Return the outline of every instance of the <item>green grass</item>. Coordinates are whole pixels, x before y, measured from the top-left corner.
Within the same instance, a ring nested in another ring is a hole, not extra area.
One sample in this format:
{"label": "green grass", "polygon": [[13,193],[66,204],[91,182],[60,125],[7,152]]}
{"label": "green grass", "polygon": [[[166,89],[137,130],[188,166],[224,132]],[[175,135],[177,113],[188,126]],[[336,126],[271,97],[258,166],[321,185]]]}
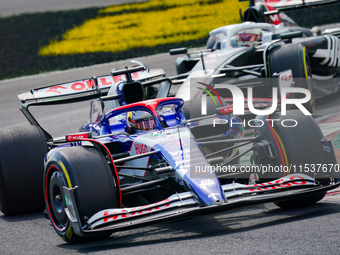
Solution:
{"label": "green grass", "polygon": [[51,12],[32,14],[28,14],[2,18],[0,20],[0,79],[8,78],[32,74],[54,70],[64,69],[89,64],[96,62],[95,56],[81,56],[75,60],[72,56],[60,57],[42,57],[38,55],[39,48],[49,43],[52,38],[60,39],[65,32],[77,25],[81,25],[86,19],[96,17],[99,8],[91,8],[74,11]]}
{"label": "green grass", "polygon": [[[29,14],[0,18],[0,80],[27,75],[57,70],[63,70],[72,68],[97,64],[165,52],[172,48],[185,46],[192,47],[199,47],[205,45],[207,36],[203,38],[182,42],[160,45],[153,47],[142,47],[136,48],[122,52],[100,52],[69,55],[45,56],[39,55],[39,50],[47,45],[52,41],[61,41],[66,33],[71,30],[82,25],[88,21],[107,14],[101,13],[103,9],[99,8],[87,8],[78,10]],[[335,8],[324,7],[321,12],[313,9],[313,25],[321,23],[339,22],[340,4],[336,3]],[[299,25],[309,26],[309,17],[296,11],[295,13],[291,14],[292,18],[296,20]],[[235,8],[235,16],[238,12]],[[127,10],[128,13],[134,10]],[[113,16],[114,10],[111,14]]]}
{"label": "green grass", "polygon": [[[51,12],[14,16],[0,19],[0,80],[16,77],[41,73],[50,71],[61,70],[120,60],[159,53],[168,51],[171,47],[180,47],[182,44],[173,44],[150,48],[143,48],[133,49],[125,52],[113,53],[104,52],[57,56],[40,56],[38,53],[40,48],[49,44],[52,39],[60,40],[65,33],[69,30],[84,23],[85,20],[97,17],[99,8],[90,8],[73,11]],[[188,42],[185,44],[191,47],[201,46],[205,44],[206,38]]]}
{"label": "green grass", "polygon": [[[39,50],[47,45],[52,41],[61,41],[65,33],[83,24],[87,21],[96,18],[101,15],[100,12],[101,8],[88,8],[77,10],[29,14],[0,18],[0,80],[16,77],[41,73],[50,71],[61,70],[91,65],[132,58],[166,52],[171,48],[184,46],[182,42],[160,45],[153,47],[143,47],[135,48],[122,52],[99,52],[69,55],[43,56],[39,55]],[[185,42],[185,46],[192,47],[197,47],[205,45],[207,37],[196,40],[190,40]]]}

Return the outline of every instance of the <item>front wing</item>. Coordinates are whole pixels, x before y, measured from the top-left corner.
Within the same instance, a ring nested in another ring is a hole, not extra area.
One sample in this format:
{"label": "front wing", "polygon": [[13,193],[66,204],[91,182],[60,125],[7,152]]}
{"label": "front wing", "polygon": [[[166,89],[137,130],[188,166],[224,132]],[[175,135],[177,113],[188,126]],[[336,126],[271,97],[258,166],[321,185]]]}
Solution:
{"label": "front wing", "polygon": [[83,227],[80,222],[73,194],[78,187],[71,189],[64,187],[64,193],[67,199],[67,204],[66,213],[71,222],[73,229],[77,235],[84,236],[95,235],[107,231],[112,231],[125,230],[151,224],[190,217],[222,212],[227,210],[246,206],[283,200],[296,199],[327,192],[329,190],[339,187],[340,183],[332,184],[326,186],[322,186],[315,182],[315,180],[307,175],[300,174],[298,175],[289,175],[280,179],[255,185],[245,185],[236,183],[232,184],[227,184],[222,186],[226,199],[217,205],[208,206],[202,207],[195,196],[193,192],[188,191],[183,193],[175,194],[162,201],[152,204],[130,208],[118,208],[106,209],[98,212],[87,220],[87,223]]}

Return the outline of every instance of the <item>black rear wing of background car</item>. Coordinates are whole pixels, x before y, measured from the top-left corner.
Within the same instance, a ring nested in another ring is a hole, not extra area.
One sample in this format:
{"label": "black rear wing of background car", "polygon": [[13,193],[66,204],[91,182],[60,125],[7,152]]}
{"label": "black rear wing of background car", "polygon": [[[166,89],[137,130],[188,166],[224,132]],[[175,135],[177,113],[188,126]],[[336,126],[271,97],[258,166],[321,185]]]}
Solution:
{"label": "black rear wing of background car", "polygon": [[270,0],[262,1],[264,0],[239,0],[240,2],[249,1],[250,5],[242,15],[242,10],[240,8],[240,16],[242,21],[265,22],[273,23],[274,19],[276,23],[278,20],[278,13],[281,12],[279,15],[282,23],[291,24],[288,26],[294,26],[307,27],[311,28],[315,26],[323,25],[338,22],[338,11],[340,7],[340,4],[338,0],[288,0],[284,1]]}
{"label": "black rear wing of background car", "polygon": [[[271,1],[269,0],[264,3],[265,4],[270,6],[276,9],[277,10],[287,10],[291,9],[304,8],[316,6],[321,5],[326,5],[332,3],[338,2],[338,0],[292,0],[277,2],[279,1]],[[239,0],[239,2],[242,2],[249,1],[250,5],[250,6],[254,6],[258,3],[263,4],[263,1],[255,0]]]}

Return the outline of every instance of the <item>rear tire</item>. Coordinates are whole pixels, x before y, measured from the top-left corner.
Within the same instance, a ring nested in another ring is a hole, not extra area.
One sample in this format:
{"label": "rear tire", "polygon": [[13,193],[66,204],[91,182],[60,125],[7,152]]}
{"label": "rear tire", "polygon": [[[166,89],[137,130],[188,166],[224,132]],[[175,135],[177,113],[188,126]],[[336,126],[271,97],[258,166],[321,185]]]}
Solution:
{"label": "rear tire", "polygon": [[[317,164],[334,164],[337,162],[328,162],[321,141],[323,138],[320,128],[311,116],[305,116],[300,110],[292,110],[287,112],[286,117],[276,113],[269,117],[272,119],[277,119],[274,126],[271,131],[260,128],[255,131],[265,137],[265,140],[270,141],[276,156],[276,162],[273,164],[291,166],[298,166],[292,174],[297,173],[301,173],[299,166],[311,166]],[[282,208],[290,208],[310,205],[316,203],[324,197],[326,193],[320,193],[310,196],[304,197],[300,199],[295,199],[279,201],[274,204]],[[301,172],[314,178],[323,185],[327,185],[331,177],[329,173],[315,173],[309,171],[307,172]],[[297,121],[298,125],[294,127],[285,127],[281,124],[283,120],[287,126],[291,119]],[[257,162],[255,157],[255,163],[267,163],[265,162]],[[277,176],[278,179],[283,176]],[[265,120],[268,117],[264,117]]]}
{"label": "rear tire", "polygon": [[79,187],[73,191],[73,193],[82,227],[86,222],[85,218],[89,218],[102,209],[119,208],[118,192],[109,166],[103,154],[93,147],[78,147],[71,147],[58,149],[49,156],[49,160],[45,166],[44,185],[44,193],[49,217],[55,230],[60,237],[69,243],[98,240],[105,238],[111,235],[112,231],[101,232],[97,236],[89,237],[84,237],[80,236],[75,233],[65,212],[65,199],[63,186],[70,188]]}
{"label": "rear tire", "polygon": [[269,65],[269,78],[273,77],[274,73],[279,73],[286,70],[291,69],[293,77],[295,83],[294,87],[299,87],[304,88],[310,91],[311,95],[311,100],[303,105],[310,113],[314,112],[315,105],[314,94],[313,94],[311,77],[312,75],[310,62],[308,56],[305,51],[305,48],[300,44],[285,44],[273,49],[270,53],[268,57]]}
{"label": "rear tire", "polygon": [[0,208],[3,214],[9,216],[43,211],[44,207],[43,190],[43,185],[42,181],[43,175],[43,161],[48,149],[45,137],[36,126],[24,126],[22,127],[13,127],[4,129],[0,131],[0,200],[1,204]]}

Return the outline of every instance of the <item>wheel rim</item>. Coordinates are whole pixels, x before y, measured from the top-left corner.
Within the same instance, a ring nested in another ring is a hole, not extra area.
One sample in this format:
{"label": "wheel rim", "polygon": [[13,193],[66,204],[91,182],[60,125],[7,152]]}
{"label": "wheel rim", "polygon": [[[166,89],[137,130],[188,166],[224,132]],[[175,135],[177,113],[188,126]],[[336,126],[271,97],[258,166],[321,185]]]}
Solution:
{"label": "wheel rim", "polygon": [[60,171],[56,167],[52,167],[48,170],[47,177],[45,187],[46,199],[48,211],[51,220],[55,228],[59,231],[63,231],[67,228],[69,221],[65,211],[65,201],[63,193],[63,186],[66,186],[64,179]]}

